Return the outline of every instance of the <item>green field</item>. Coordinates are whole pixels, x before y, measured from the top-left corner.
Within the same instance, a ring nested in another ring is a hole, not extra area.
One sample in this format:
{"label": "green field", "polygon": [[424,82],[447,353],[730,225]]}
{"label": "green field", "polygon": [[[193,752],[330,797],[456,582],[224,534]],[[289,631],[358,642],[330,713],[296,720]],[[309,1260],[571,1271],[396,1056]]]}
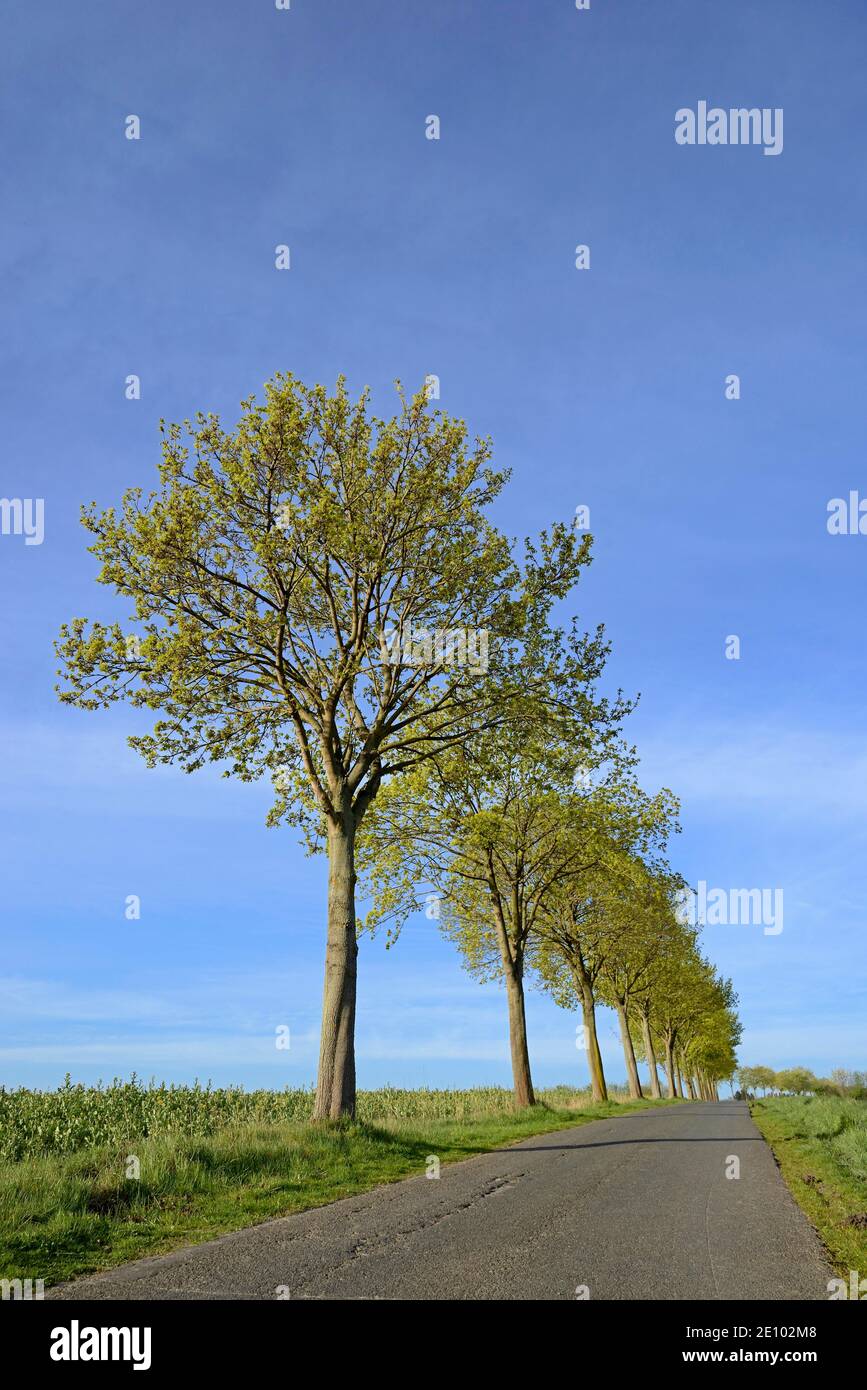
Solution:
{"label": "green field", "polygon": [[860,1271],[861,1277],[867,1277],[867,1102],[853,1099],[805,1096],[801,1097],[770,1097],[752,1102],[753,1119],[772,1148],[793,1195],[820,1234],[838,1271],[844,1276],[851,1270]]}
{"label": "green field", "polygon": [[194,1087],[140,1086],[135,1080],[100,1089],[68,1085],[55,1092],[0,1091],[0,1277],[45,1279],[46,1285],[139,1257],[210,1239],[225,1232],[355,1194],[381,1183],[424,1173],[431,1154],[445,1164],[544,1132],[667,1102],[630,1102],[617,1095],[606,1105],[592,1106],[587,1093],[564,1086],[541,1092],[536,1108],[516,1113],[510,1091],[499,1088],[452,1091],[386,1089],[359,1093],[357,1123],[313,1124],[311,1091],[251,1092]]}

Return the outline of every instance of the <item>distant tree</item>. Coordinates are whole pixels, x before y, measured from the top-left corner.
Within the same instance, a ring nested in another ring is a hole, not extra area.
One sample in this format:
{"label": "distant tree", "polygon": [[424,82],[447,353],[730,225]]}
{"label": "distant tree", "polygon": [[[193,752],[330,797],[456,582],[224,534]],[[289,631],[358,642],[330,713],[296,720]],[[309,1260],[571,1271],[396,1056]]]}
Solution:
{"label": "distant tree", "polygon": [[742,1029],[736,1010],[737,1000],[731,981],[720,977],[714,972],[706,987],[705,1006],[692,1030],[688,1029],[682,1044],[682,1050],[689,1074],[695,1076],[694,1084],[700,1098],[707,1100],[719,1100],[718,1083],[732,1078],[736,1068],[736,1051],[741,1039]]}
{"label": "distant tree", "polygon": [[[649,797],[630,776],[616,774],[608,784],[597,786],[589,797],[574,800],[569,834],[575,843],[594,847],[581,868],[562,873],[545,901],[533,947],[533,966],[544,987],[563,1008],[581,1008],[593,1100],[606,1100],[607,1090],[597,1032],[595,1009],[598,996],[610,984],[617,960],[625,963],[631,955],[625,987],[623,969],[617,971],[615,990],[630,997],[632,989],[638,990],[643,968],[638,958],[643,948],[645,961],[654,953],[645,940],[641,949],[625,901],[640,860],[655,864],[677,824],[678,803],[667,789]],[[633,1095],[638,1085],[634,1056],[627,1026],[624,1053],[631,1060],[630,1083]]]}
{"label": "distant tree", "polygon": [[764,1066],[758,1066],[753,1068],[754,1084],[755,1087],[762,1090],[764,1094],[774,1087],[775,1079],[775,1073],[771,1068]]}
{"label": "distant tree", "polygon": [[830,1081],[841,1095],[853,1095],[857,1096],[867,1092],[867,1072],[838,1068],[831,1072]]}
{"label": "distant tree", "polygon": [[775,1078],[776,1088],[785,1093],[799,1095],[812,1092],[816,1084],[816,1079],[812,1072],[804,1068],[793,1068],[777,1072]]}
{"label": "distant tree", "polygon": [[[643,861],[635,857],[621,856],[621,873],[608,882],[603,909],[610,931],[615,939],[601,967],[599,998],[617,1014],[631,1098],[642,1098],[632,1028],[647,1021],[653,985],[665,961],[676,948],[679,936],[671,905],[672,883],[667,872],[651,872]],[[651,1088],[660,1093],[651,1038],[648,1065],[652,1071]],[[648,1050],[648,1032],[643,1032],[643,1050]]]}
{"label": "distant tree", "polygon": [[813,1088],[814,1094],[827,1097],[838,1097],[840,1093],[839,1089],[835,1083],[829,1078],[818,1078]]}
{"label": "distant tree", "polygon": [[510,1046],[516,1105],[534,1104],[526,1024],[524,991],[531,947],[558,884],[592,868],[601,851],[593,798],[571,792],[577,764],[597,763],[610,755],[610,743],[629,706],[619,699],[612,704],[597,695],[594,688],[607,652],[601,633],[565,636],[535,625],[536,636],[527,644],[528,691],[533,673],[547,673],[549,694],[540,701],[529,697],[514,707],[513,717],[498,729],[484,731],[390,784],[376,804],[359,839],[359,862],[375,898],[367,925],[389,922],[392,940],[406,918],[429,893],[437,905],[441,930],[459,949],[469,971],[480,979],[502,979],[507,996]]}
{"label": "distant tree", "polygon": [[683,1041],[687,1040],[707,1005],[705,988],[712,971],[700,956],[697,946],[698,932],[682,923],[678,950],[665,958],[654,992],[654,1010],[663,1052],[669,1099],[683,1095],[678,1079],[679,1050]]}

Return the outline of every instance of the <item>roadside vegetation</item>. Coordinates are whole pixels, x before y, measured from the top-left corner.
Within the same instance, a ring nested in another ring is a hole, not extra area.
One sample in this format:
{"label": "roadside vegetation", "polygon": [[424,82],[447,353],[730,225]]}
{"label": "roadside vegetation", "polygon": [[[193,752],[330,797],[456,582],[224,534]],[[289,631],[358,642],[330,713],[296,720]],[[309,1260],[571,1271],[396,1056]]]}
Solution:
{"label": "roadside vegetation", "polygon": [[0,1161],[0,1277],[44,1279],[47,1285],[137,1258],[204,1241],[233,1230],[360,1193],[376,1185],[427,1173],[431,1156],[444,1165],[542,1133],[669,1102],[630,1100],[621,1093],[598,1105],[587,1093],[564,1086],[539,1092],[535,1107],[516,1109],[511,1091],[494,1087],[463,1091],[383,1090],[358,1093],[358,1121],[313,1122],[313,1091],[255,1092],[179,1087],[140,1087],[133,1081],[99,1089],[67,1085],[56,1092],[0,1091],[0,1127],[5,1155]]}
{"label": "roadside vegetation", "polygon": [[867,1101],[843,1095],[821,1094],[813,1095],[768,1096],[752,1101],[751,1108],[754,1120],[773,1151],[790,1190],[819,1233],[840,1275],[847,1276],[851,1269],[867,1274]]}

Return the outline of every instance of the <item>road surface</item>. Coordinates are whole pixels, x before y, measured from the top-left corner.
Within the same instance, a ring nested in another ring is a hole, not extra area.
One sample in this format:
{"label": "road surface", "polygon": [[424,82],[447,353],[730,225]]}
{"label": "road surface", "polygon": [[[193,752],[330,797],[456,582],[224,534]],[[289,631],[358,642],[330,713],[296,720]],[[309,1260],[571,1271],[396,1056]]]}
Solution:
{"label": "road surface", "polygon": [[[164,1256],[143,1260],[51,1290],[45,1297],[73,1299],[445,1299],[572,1300],[579,1296],[606,1300],[827,1299],[831,1272],[816,1235],[790,1195],[744,1103],[687,1104],[626,1115],[525,1140],[510,1148],[442,1168],[438,1181],[421,1176]],[[740,1177],[726,1177],[732,1157],[739,1159]]]}

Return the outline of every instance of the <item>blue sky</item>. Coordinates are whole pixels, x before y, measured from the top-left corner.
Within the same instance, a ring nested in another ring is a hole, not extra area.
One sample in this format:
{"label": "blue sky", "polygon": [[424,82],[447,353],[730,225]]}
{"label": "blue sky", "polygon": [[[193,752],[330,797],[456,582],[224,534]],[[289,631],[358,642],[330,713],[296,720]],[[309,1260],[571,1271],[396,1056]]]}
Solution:
{"label": "blue sky", "polygon": [[[389,413],[394,381],[440,377],[442,407],[493,439],[497,464],[514,470],[496,519],[519,537],[589,505],[596,557],[575,598],[586,627],[604,620],[613,644],[608,683],[642,695],[629,732],[642,751],[646,786],[669,785],[684,799],[675,863],[695,883],[784,889],[785,930],[771,937],[758,926],[709,927],[705,948],[739,990],[747,1063],[865,1066],[867,772],[863,611],[867,537],[828,535],[827,501],[867,487],[864,446],[866,14],[859,1],[767,0],[760,6],[701,3],[537,0],[533,5],[295,0],[284,13],[265,0],[70,6],[49,0],[18,12],[0,57],[5,215],[0,231],[7,327],[2,342],[3,495],[46,499],[43,545],[0,534],[2,578],[0,1084],[45,1085],[124,1074],[278,1085],[313,1081],[321,988],[325,862],[306,858],[288,830],[266,831],[267,790],[143,767],[124,744],[138,720],[122,710],[91,716],[56,704],[52,639],[66,618],[121,616],[119,604],[97,585],[77,509],[154,480],[158,421],[214,409],[233,421],[239,400],[280,369],[330,383],[340,371]],[[388,955],[379,941],[361,944],[358,1052],[361,1085],[509,1083],[504,996],[476,985],[423,917]],[[674,112],[704,100],[721,107],[784,108],[784,150],[677,145]],[[586,1081],[573,1017],[531,992],[528,1023],[536,1081]],[[612,1017],[603,1017],[602,1042],[612,1078],[624,1074]],[[274,246],[291,246],[292,270],[274,269]],[[141,921],[124,919],[127,894],[142,898]],[[576,244],[591,246],[590,270],[575,270]],[[124,399],[128,374],[141,376],[141,400]],[[727,374],[741,376],[741,399],[725,400]],[[124,138],[127,115],[141,117],[141,140]],[[727,635],[741,637],[741,660],[724,658]],[[440,116],[440,140],[424,138],[428,115]],[[274,1048],[278,1026],[291,1028],[291,1049]]]}

